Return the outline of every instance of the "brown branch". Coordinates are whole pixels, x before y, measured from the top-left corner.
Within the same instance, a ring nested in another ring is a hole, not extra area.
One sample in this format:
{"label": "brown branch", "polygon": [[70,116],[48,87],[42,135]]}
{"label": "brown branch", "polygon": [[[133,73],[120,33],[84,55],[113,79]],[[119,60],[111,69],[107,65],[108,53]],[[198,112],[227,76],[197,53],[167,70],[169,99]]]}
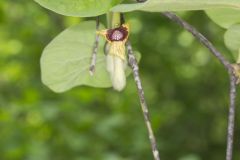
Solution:
{"label": "brown branch", "polygon": [[[89,72],[91,76],[93,76],[95,71],[96,62],[97,58],[97,54],[99,43],[99,34],[97,34],[96,33],[95,40],[92,53],[91,62],[89,69]],[[99,15],[96,19],[96,31],[100,30],[99,29],[100,24],[99,19]]]}
{"label": "brown branch", "polygon": [[236,96],[236,82],[238,78],[237,73],[240,68],[235,69],[231,63],[227,60],[224,57],[213,45],[210,41],[192,26],[182,19],[176,15],[170,12],[164,12],[162,14],[182,27],[189,32],[207,48],[224,66],[227,71],[228,71],[230,79],[230,102],[228,120],[227,142],[226,155],[226,160],[232,160],[233,150],[234,126],[235,124],[235,116]]}
{"label": "brown branch", "polygon": [[160,160],[160,157],[159,152],[157,148],[157,144],[156,139],[154,135],[150,120],[149,115],[148,107],[146,102],[142,85],[141,80],[139,74],[139,69],[137,61],[133,53],[133,50],[131,45],[129,41],[126,43],[128,54],[128,61],[132,69],[135,82],[137,86],[138,93],[144,118],[147,128],[149,136],[149,139],[151,144],[153,155],[155,160]]}
{"label": "brown branch", "polygon": [[234,74],[233,73],[229,75],[230,77],[230,104],[228,118],[228,128],[227,145],[226,156],[226,160],[232,160],[233,148],[234,129],[235,121],[235,116],[236,96],[236,78]]}

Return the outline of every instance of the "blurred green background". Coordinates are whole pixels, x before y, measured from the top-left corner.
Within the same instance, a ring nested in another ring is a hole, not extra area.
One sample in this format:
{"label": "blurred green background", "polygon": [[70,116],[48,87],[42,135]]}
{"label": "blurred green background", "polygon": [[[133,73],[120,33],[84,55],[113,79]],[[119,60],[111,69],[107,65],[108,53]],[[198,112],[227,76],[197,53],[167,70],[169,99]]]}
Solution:
{"label": "blurred green background", "polygon": [[[149,160],[153,159],[135,85],[131,75],[128,79],[128,84],[125,90],[119,93],[111,89],[99,89],[87,87],[79,87],[62,94],[55,94],[41,83],[39,61],[43,49],[56,35],[69,26],[79,23],[85,19],[66,17],[51,12],[28,0],[1,0],[0,5],[0,160]],[[133,12],[126,15],[132,31],[130,38],[134,47],[142,53],[142,59],[140,63],[140,71],[148,104],[150,108],[151,118],[162,160],[225,160],[225,149],[228,107],[228,77],[226,71],[214,57],[187,32],[158,13]],[[204,12],[197,11],[180,13],[181,16],[195,26],[210,39],[225,56],[232,60],[232,56],[223,43],[223,35],[224,31],[208,19]],[[239,148],[239,114],[237,114],[234,160],[240,159]],[[105,23],[105,16],[100,19]]]}

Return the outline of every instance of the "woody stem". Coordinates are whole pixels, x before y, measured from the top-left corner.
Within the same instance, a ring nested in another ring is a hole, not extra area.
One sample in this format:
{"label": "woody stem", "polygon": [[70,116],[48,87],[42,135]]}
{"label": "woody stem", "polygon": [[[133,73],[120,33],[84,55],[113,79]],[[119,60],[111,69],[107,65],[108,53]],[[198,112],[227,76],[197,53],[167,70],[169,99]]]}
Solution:
{"label": "woody stem", "polygon": [[[89,70],[90,75],[93,76],[95,71],[96,63],[97,59],[97,55],[99,43],[99,36],[97,33],[95,36],[94,46],[93,47],[91,60]],[[99,20],[99,15],[96,19],[96,29],[98,32],[100,23]]]}
{"label": "woody stem", "polygon": [[143,89],[142,84],[139,73],[139,69],[137,61],[134,55],[132,47],[129,41],[128,41],[126,45],[127,46],[128,56],[128,60],[129,64],[132,69],[135,82],[136,83],[139,97],[142,110],[144,118],[145,123],[147,128],[150,142],[154,159],[155,160],[160,160],[160,157],[159,152],[157,148],[157,142],[153,131],[151,122],[150,121],[150,116],[148,106],[146,102],[144,93]]}

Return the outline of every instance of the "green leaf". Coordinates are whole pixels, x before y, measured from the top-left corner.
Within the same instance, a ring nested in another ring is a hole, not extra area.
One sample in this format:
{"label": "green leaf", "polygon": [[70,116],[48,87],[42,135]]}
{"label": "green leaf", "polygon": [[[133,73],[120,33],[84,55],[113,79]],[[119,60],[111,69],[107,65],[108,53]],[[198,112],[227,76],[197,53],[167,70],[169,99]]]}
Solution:
{"label": "green leaf", "polygon": [[206,13],[215,23],[224,28],[228,28],[234,24],[239,23],[240,21],[240,10],[232,9],[222,8],[220,9],[213,9],[204,11],[206,12]]}
{"label": "green leaf", "polygon": [[112,8],[112,11],[119,12],[128,12],[136,10],[139,10],[153,12],[171,11],[175,11],[194,10],[202,10],[214,8],[233,8],[240,9],[240,1],[238,0],[149,0],[143,3],[127,4],[120,4]]}
{"label": "green leaf", "polygon": [[109,11],[109,9],[121,2],[123,0],[34,0],[42,6],[57,13],[68,16],[83,17],[88,17],[100,15],[105,13]]}
{"label": "green leaf", "polygon": [[227,31],[224,36],[224,40],[227,47],[234,53],[234,57],[236,58],[240,48],[240,24],[236,24],[236,25],[231,26]]}
{"label": "green leaf", "polygon": [[[103,38],[100,38],[99,47],[97,58],[96,70],[94,76],[90,76],[89,69],[92,52],[92,49],[95,38],[95,22],[83,22],[78,25],[69,28],[64,31],[57,36],[44,50],[41,59],[41,70],[42,82],[51,89],[56,92],[63,92],[72,88],[76,86],[84,85],[103,88],[110,87],[112,86],[109,76],[108,72],[106,71],[105,56],[103,52],[104,40]],[[127,69],[127,75],[131,74],[130,73],[130,69]],[[140,58],[139,53],[137,56],[139,60]],[[100,28],[103,28],[102,24]]]}

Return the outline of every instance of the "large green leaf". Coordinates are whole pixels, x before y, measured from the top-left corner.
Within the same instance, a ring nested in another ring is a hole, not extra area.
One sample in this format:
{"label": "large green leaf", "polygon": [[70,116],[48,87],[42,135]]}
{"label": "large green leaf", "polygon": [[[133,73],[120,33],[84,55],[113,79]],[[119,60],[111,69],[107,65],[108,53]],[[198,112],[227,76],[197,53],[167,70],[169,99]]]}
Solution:
{"label": "large green leaf", "polygon": [[234,24],[239,23],[240,21],[240,10],[225,8],[219,8],[221,9],[216,9],[206,10],[207,15],[212,19],[215,23],[224,28],[228,28]]}
{"label": "large green leaf", "polygon": [[234,57],[236,58],[240,48],[240,24],[236,24],[236,25],[231,26],[227,31],[224,36],[224,40],[227,47],[234,53]]}
{"label": "large green leaf", "polygon": [[215,8],[233,8],[240,9],[240,1],[238,0],[147,0],[147,1],[143,3],[129,4],[120,4],[112,8],[112,11],[121,12],[127,12],[137,10],[147,11],[152,12],[171,11],[175,11],[192,10],[201,10]]}
{"label": "large green leaf", "polygon": [[105,13],[109,11],[109,9],[122,1],[123,0],[34,0],[42,6],[55,12],[64,15],[69,16],[84,17],[88,17],[100,15]]}
{"label": "large green leaf", "polygon": [[[97,56],[97,61],[95,74],[92,76],[90,76],[89,69],[95,32],[95,22],[83,22],[78,25],[69,28],[64,31],[53,40],[44,50],[41,59],[41,74],[43,83],[51,89],[56,92],[63,92],[72,88],[76,86],[85,85],[95,87],[99,87],[103,88],[112,86],[109,76],[108,72],[106,71],[105,56],[103,52],[104,40],[103,38],[100,39],[99,50]],[[130,74],[130,70],[128,67],[127,74],[128,75]],[[137,56],[139,61],[140,58],[139,53]],[[102,24],[100,28],[103,28]]]}

